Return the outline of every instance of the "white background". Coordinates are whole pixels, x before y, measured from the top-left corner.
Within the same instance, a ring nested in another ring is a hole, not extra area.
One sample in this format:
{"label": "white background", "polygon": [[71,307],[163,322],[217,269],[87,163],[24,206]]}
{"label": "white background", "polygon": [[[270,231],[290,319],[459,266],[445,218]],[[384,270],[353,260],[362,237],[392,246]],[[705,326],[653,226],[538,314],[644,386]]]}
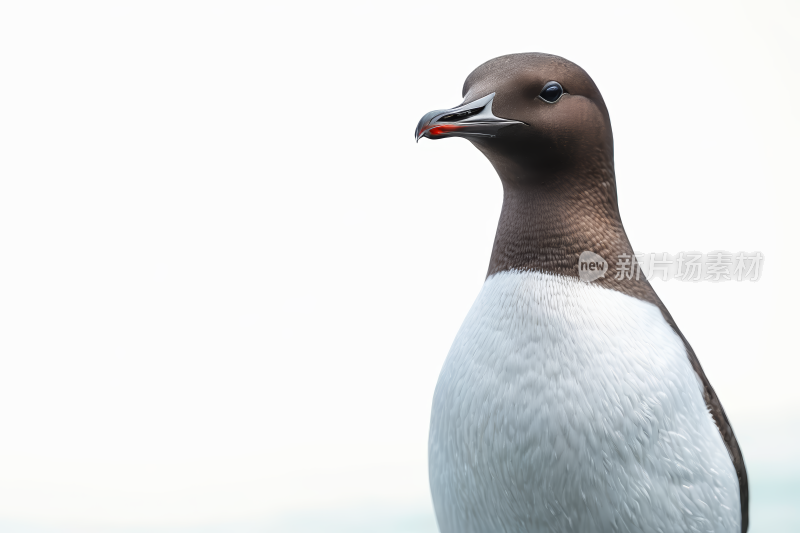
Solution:
{"label": "white background", "polygon": [[763,251],[767,260],[759,283],[656,283],[656,289],[693,345],[734,423],[750,471],[753,533],[795,530],[800,518],[787,502],[800,498],[798,350],[798,152],[800,107],[796,2],[717,3],[473,2],[380,3],[110,2],[5,2],[0,9],[0,531],[436,531],[427,486],[426,445],[430,401],[442,360],[485,275],[502,195],[499,181],[486,160],[465,139],[414,143],[411,132],[425,111],[459,104],[463,80],[478,64],[504,53],[535,51],[559,54],[585,67],[605,96],[614,126],[618,184],[623,220],[635,249],[650,252],[693,250]]}

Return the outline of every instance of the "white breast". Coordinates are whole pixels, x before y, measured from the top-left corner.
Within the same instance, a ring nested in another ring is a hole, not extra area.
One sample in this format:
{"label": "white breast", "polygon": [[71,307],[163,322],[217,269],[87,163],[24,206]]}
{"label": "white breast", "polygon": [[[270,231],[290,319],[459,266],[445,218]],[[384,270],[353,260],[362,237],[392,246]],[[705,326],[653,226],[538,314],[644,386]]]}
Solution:
{"label": "white breast", "polygon": [[737,476],[721,437],[705,405],[698,378],[691,367],[683,344],[655,306],[623,294],[568,278],[541,273],[511,271],[489,277],[457,335],[441,373],[434,397],[429,443],[430,484],[441,533],[560,532],[739,532],[741,516]]}

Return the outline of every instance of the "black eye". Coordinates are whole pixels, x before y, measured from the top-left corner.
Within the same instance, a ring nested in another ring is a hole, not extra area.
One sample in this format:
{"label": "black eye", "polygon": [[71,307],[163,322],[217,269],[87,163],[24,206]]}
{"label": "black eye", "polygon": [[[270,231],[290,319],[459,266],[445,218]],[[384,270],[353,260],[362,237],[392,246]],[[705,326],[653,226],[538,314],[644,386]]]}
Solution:
{"label": "black eye", "polygon": [[545,101],[549,103],[553,103],[557,102],[564,92],[564,91],[560,84],[554,81],[549,81],[544,87],[541,92],[539,96],[541,98]]}

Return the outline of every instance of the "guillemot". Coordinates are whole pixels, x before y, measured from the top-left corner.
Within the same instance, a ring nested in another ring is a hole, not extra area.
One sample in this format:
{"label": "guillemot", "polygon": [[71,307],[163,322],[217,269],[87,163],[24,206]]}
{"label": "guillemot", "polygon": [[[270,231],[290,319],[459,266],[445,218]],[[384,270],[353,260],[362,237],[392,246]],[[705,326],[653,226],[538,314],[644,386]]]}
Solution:
{"label": "guillemot", "polygon": [[586,250],[607,259],[634,255],[618,211],[610,118],[601,94],[588,74],[576,64],[555,55],[529,53],[501,56],[478,67],[466,78],[459,107],[428,112],[417,125],[415,138],[467,137],[490,161],[502,181],[504,199],[486,279],[447,356],[434,393],[429,439],[429,478],[437,520],[441,533],[534,532],[747,532],[748,521],[748,482],[742,454],[726,414],[695,354],[645,277],[607,275],[589,283],[580,280],[577,267],[580,254]]}

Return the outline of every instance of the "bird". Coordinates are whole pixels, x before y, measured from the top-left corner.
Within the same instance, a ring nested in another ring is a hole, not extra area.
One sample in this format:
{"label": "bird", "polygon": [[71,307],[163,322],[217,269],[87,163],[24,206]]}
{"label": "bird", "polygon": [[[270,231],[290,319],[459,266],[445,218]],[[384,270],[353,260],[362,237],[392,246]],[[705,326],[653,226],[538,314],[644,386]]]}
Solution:
{"label": "bird", "polygon": [[425,113],[415,129],[415,139],[466,138],[487,158],[502,181],[503,201],[485,282],[463,322],[444,361],[433,395],[428,446],[429,483],[437,522],[441,533],[626,532],[685,532],[746,533],[748,526],[748,482],[743,456],[727,416],[696,355],[645,276],[604,274],[591,281],[582,280],[578,267],[582,252],[605,260],[635,256],[620,217],[614,162],[613,137],[608,109],[594,81],[579,65],[561,57],[540,52],[505,55],[483,63],[465,79],[460,106]]}

